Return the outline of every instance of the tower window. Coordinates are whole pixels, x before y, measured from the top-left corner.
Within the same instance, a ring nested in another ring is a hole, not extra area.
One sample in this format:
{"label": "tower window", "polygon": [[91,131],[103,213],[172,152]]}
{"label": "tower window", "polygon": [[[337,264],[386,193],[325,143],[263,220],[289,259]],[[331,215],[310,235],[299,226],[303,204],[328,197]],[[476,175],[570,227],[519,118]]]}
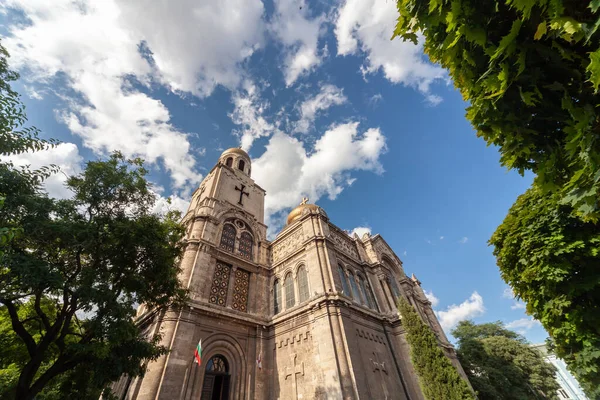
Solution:
{"label": "tower window", "polygon": [[289,308],[293,307],[295,305],[295,301],[294,284],[293,279],[291,273],[288,273],[285,278],[284,281],[285,297],[286,305],[286,309]]}
{"label": "tower window", "polygon": [[234,282],[233,301],[232,308],[241,311],[246,312],[247,310],[249,283],[250,273],[241,269],[236,269],[234,276]]}
{"label": "tower window", "polygon": [[241,235],[239,245],[239,252],[243,257],[248,259],[252,259],[252,255],[253,239],[251,235],[247,232],[243,232]]}
{"label": "tower window", "polygon": [[222,234],[221,239],[220,247],[228,251],[233,252],[235,247],[235,240],[237,232],[235,228],[232,224],[228,223],[224,225]]}
{"label": "tower window", "polygon": [[299,295],[299,302],[301,303],[309,299],[309,293],[307,273],[306,268],[302,265],[298,270],[297,274],[297,278]]}
{"label": "tower window", "polygon": [[245,164],[244,160],[239,160],[238,164],[238,168],[243,171],[244,171],[245,167]]}
{"label": "tower window", "polygon": [[226,164],[228,167],[232,167],[233,163],[233,159],[232,157],[228,157],[226,160]]}
{"label": "tower window", "polygon": [[278,314],[281,310],[282,297],[281,288],[281,284],[279,279],[276,279],[274,285],[274,314]]}
{"label": "tower window", "polygon": [[227,265],[217,262],[214,274],[209,298],[209,302],[215,304],[222,306],[225,306],[227,301],[227,295],[229,283],[230,275],[231,268]]}

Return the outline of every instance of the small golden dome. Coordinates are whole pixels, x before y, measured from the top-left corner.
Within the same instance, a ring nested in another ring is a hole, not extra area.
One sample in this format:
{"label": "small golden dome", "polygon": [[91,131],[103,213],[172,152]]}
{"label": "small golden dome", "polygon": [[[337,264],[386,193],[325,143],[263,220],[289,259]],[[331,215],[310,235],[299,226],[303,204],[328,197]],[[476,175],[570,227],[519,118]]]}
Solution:
{"label": "small golden dome", "polygon": [[293,209],[289,214],[287,218],[287,225],[291,224],[297,220],[300,219],[303,214],[304,210],[308,210],[308,212],[313,211],[317,213],[320,207],[314,204],[307,204],[308,198],[304,197],[300,205]]}
{"label": "small golden dome", "polygon": [[235,154],[246,157],[247,159],[251,159],[250,158],[247,152],[240,148],[229,148],[222,153],[221,157],[223,157],[228,154]]}

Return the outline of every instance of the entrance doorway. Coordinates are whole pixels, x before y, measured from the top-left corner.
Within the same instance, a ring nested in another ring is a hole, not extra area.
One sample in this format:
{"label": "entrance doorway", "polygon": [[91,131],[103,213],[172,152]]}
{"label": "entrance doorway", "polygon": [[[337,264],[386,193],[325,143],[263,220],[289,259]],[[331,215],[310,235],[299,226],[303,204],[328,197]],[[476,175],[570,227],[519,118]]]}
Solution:
{"label": "entrance doorway", "polygon": [[225,357],[221,355],[215,355],[207,362],[202,390],[201,400],[228,400],[229,398],[230,376],[228,363]]}

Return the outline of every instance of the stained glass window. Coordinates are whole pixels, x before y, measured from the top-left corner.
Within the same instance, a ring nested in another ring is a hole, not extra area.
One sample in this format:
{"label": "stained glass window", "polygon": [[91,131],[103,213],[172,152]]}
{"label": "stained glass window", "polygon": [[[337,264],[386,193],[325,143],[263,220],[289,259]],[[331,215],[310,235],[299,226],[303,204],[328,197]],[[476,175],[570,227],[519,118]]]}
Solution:
{"label": "stained glass window", "polygon": [[362,303],[362,301],[356,282],[354,274],[351,271],[349,274],[350,286],[351,284],[354,299],[359,303]]}
{"label": "stained glass window", "polygon": [[359,287],[361,294],[363,302],[363,304],[367,305],[370,308],[372,308],[370,301],[368,297],[367,292],[365,285],[365,283],[363,277],[359,275],[358,277],[359,283]]}
{"label": "stained glass window", "polygon": [[227,294],[231,268],[227,265],[217,262],[213,279],[209,298],[209,302],[215,304],[222,306],[226,305],[227,298]]}
{"label": "stained glass window", "polygon": [[281,284],[279,279],[277,279],[274,284],[274,314],[278,314],[281,310],[281,300],[282,295],[281,290]]}
{"label": "stained glass window", "polygon": [[298,269],[297,278],[299,294],[299,301],[300,303],[308,300],[309,296],[308,280],[307,276],[307,272],[304,266],[303,266]]}
{"label": "stained glass window", "polygon": [[218,373],[227,373],[229,369],[228,364],[225,358],[219,355],[215,355],[209,360],[207,364],[206,369],[207,372]]}
{"label": "stained glass window", "polygon": [[396,282],[395,279],[388,276],[387,279],[389,285],[390,283],[391,289],[396,300],[399,298],[400,294],[400,292]]}
{"label": "stained glass window", "polygon": [[348,284],[346,277],[345,271],[341,265],[338,265],[338,271],[339,273],[342,286],[342,292],[347,295],[351,297],[352,297],[352,294],[349,289]]}
{"label": "stained glass window", "polygon": [[246,312],[247,310],[249,282],[250,273],[241,269],[237,269],[235,272],[234,282],[233,301],[232,308],[241,311]]}
{"label": "stained glass window", "polygon": [[253,238],[252,237],[248,232],[243,232],[241,235],[239,245],[239,252],[243,257],[248,259],[252,259]]}
{"label": "stained glass window", "polygon": [[220,247],[228,251],[233,252],[235,247],[236,229],[232,224],[226,223],[223,228],[221,239]]}
{"label": "stained glass window", "polygon": [[286,305],[286,309],[294,306],[295,305],[295,301],[294,284],[293,279],[291,273],[287,274],[284,280],[285,297]]}

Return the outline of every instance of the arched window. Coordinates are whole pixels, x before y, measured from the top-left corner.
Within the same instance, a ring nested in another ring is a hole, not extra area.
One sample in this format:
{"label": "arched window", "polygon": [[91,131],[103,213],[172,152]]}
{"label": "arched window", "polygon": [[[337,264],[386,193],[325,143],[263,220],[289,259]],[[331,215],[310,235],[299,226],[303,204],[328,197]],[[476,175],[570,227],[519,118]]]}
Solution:
{"label": "arched window", "polygon": [[366,290],[367,296],[369,300],[370,306],[373,309],[379,311],[379,308],[375,300],[373,292],[371,287],[369,284],[368,280],[367,279],[366,286]]}
{"label": "arched window", "polygon": [[339,273],[342,286],[342,292],[347,295],[351,297],[352,297],[352,294],[349,289],[348,284],[346,277],[346,275],[344,269],[341,265],[338,265],[338,271]]}
{"label": "arched window", "polygon": [[307,273],[305,267],[301,266],[298,270],[297,275],[297,279],[299,295],[299,302],[301,303],[309,299],[309,293]]}
{"label": "arched window", "polygon": [[248,259],[252,259],[253,238],[252,237],[249,232],[243,232],[241,235],[239,245],[239,253],[244,257]]}
{"label": "arched window", "polygon": [[233,158],[232,157],[228,157],[226,160],[226,164],[228,167],[232,167],[233,162]]}
{"label": "arched window", "polygon": [[274,314],[278,314],[281,310],[281,301],[282,299],[281,284],[279,279],[276,279],[274,285]]}
{"label": "arched window", "polygon": [[349,272],[349,276],[350,284],[351,285],[354,299],[359,303],[362,303],[361,297],[357,286],[354,274],[351,272]]}
{"label": "arched window", "polygon": [[295,300],[294,285],[292,275],[291,273],[288,273],[285,278],[284,281],[285,299],[286,305],[286,309],[289,308],[293,307],[295,304]]}
{"label": "arched window", "polygon": [[361,293],[363,304],[367,305],[370,308],[372,308],[370,301],[367,294],[367,290],[366,289],[364,280],[362,276],[358,275],[359,284],[359,288]]}
{"label": "arched window", "polygon": [[238,165],[238,169],[242,170],[243,172],[245,168],[245,161],[243,160],[239,160]]}
{"label": "arched window", "polygon": [[214,355],[207,363],[206,372],[215,373],[228,373],[229,369],[227,360],[221,355]]}
{"label": "arched window", "polygon": [[394,296],[394,300],[397,301],[400,295],[400,292],[396,282],[394,278],[388,276],[387,279],[388,284],[391,286],[391,290]]}
{"label": "arched window", "polygon": [[220,247],[228,251],[233,252],[235,247],[236,229],[232,224],[226,223],[223,228],[221,239]]}

